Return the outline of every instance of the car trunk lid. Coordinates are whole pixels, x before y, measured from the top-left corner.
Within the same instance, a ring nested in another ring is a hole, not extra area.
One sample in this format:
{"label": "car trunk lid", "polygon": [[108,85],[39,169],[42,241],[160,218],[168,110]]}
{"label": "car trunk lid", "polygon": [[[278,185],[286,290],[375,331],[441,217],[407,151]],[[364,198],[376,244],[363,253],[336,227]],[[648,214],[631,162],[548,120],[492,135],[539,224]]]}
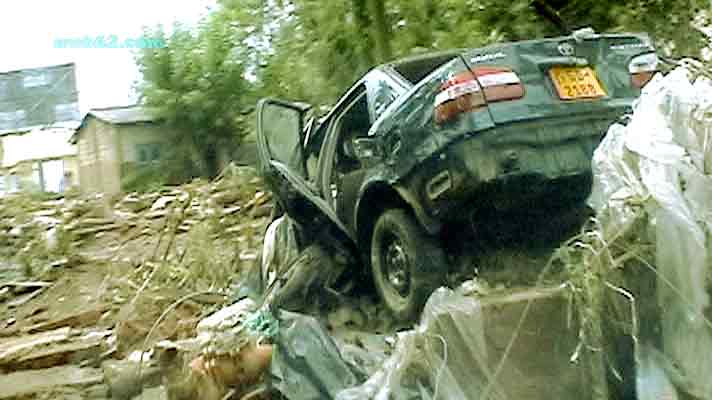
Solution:
{"label": "car trunk lid", "polygon": [[[578,40],[573,36],[519,42],[493,46],[469,51],[462,54],[463,60],[482,86],[487,107],[495,124],[499,124],[544,118],[571,116],[605,112],[625,112],[640,92],[631,75],[633,68],[631,63],[654,51],[645,35],[627,34],[623,35],[591,35]],[[494,97],[488,94],[488,85],[494,84],[509,88],[510,97]],[[520,85],[523,90],[519,96],[511,96],[512,85]]]}

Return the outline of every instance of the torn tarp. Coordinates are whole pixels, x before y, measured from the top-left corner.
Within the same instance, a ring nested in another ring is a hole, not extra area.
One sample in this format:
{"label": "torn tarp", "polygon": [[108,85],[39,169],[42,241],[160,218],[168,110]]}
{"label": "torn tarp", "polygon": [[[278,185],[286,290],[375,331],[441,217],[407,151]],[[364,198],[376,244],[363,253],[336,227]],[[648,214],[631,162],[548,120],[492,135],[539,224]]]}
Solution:
{"label": "torn tarp", "polygon": [[275,347],[270,370],[273,389],[289,400],[315,400],[333,398],[341,390],[356,385],[365,379],[364,373],[355,365],[347,363],[342,356],[334,341],[324,328],[314,317],[283,311],[279,313],[280,327],[278,334],[274,339]]}
{"label": "torn tarp", "polygon": [[[658,356],[643,353],[638,378],[639,382],[659,375],[663,369],[668,377],[655,380],[662,387],[668,378],[680,389],[700,399],[712,399],[712,359],[706,350],[712,348],[712,328],[708,285],[712,276],[712,255],[710,251],[712,222],[712,81],[702,77],[691,83],[691,70],[679,68],[664,77],[659,75],[646,86],[634,109],[634,113],[628,125],[613,125],[594,156],[595,182],[591,202],[604,229],[603,237],[613,240],[636,223],[643,225],[643,231],[635,237],[637,241],[649,240],[648,246],[653,248],[661,333],[641,332],[642,336],[656,336],[657,348],[650,349]],[[659,394],[648,398],[664,398]]]}

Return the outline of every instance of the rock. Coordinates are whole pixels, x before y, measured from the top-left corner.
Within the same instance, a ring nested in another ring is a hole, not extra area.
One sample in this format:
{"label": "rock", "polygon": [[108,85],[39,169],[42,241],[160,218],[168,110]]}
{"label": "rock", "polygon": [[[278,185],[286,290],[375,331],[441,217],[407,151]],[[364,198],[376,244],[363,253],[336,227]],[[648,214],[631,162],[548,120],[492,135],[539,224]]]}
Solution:
{"label": "rock", "polygon": [[239,191],[235,190],[226,191],[215,193],[212,197],[211,195],[212,200],[216,203],[221,206],[235,205],[243,196]]}
{"label": "rock", "polygon": [[138,363],[130,360],[110,360],[103,362],[101,367],[112,399],[119,400],[129,400],[140,394],[143,387],[150,387],[159,385],[161,378],[160,370],[156,365],[151,365],[145,358],[141,370],[141,377],[138,376]]}
{"label": "rock", "polygon": [[246,298],[230,306],[224,308],[218,311],[206,318],[200,321],[197,326],[197,330],[198,334],[204,333],[208,333],[212,331],[220,331],[234,326],[238,324],[246,314],[254,310],[255,304],[252,300]]}

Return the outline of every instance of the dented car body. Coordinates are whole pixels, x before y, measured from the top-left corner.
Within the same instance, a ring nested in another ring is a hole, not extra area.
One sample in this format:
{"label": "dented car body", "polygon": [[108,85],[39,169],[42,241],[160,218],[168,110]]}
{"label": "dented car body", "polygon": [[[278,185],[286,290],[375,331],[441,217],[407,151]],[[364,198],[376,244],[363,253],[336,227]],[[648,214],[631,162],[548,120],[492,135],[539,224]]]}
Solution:
{"label": "dented car body", "polygon": [[261,100],[258,111],[258,136],[262,174],[285,212],[304,226],[332,226],[365,255],[364,260],[372,268],[377,289],[397,316],[407,317],[422,305],[423,294],[440,284],[445,262],[440,235],[447,227],[471,224],[471,216],[482,207],[505,210],[555,203],[563,206],[582,202],[591,191],[591,157],[608,126],[630,109],[641,88],[657,70],[658,60],[648,38],[641,34],[596,35],[588,34],[502,44],[479,49],[426,54],[376,67],[350,88],[326,116],[318,120],[310,117],[309,105],[269,99]]}

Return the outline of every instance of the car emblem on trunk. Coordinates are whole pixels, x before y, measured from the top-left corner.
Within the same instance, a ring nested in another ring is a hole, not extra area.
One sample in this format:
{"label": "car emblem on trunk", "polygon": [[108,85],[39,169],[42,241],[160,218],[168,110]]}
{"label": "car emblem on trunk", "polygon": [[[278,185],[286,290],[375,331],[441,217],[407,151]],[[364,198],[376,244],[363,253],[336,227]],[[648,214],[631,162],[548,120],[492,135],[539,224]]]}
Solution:
{"label": "car emblem on trunk", "polygon": [[572,56],[574,53],[574,48],[570,43],[564,42],[565,43],[560,43],[558,46],[558,50],[562,56]]}

